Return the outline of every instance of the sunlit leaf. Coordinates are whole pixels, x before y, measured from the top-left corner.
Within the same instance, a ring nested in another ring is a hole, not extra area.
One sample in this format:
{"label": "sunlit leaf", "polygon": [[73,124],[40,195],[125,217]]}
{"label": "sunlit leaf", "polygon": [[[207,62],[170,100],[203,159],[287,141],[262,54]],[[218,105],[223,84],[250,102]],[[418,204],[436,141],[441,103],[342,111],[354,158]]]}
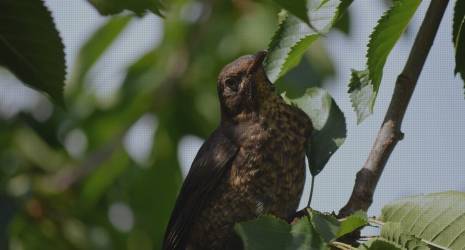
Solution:
{"label": "sunlit leaf", "polygon": [[66,70],[64,54],[64,46],[52,18],[50,11],[46,8],[41,0],[18,1],[14,0],[2,0],[0,4],[0,65],[4,66],[12,72],[23,82],[29,86],[46,93],[58,104],[64,106],[63,91]]}
{"label": "sunlit leaf", "polygon": [[339,231],[337,232],[337,236],[338,238],[345,235],[350,233],[368,224],[368,219],[366,213],[362,211],[357,211],[341,221]]}
{"label": "sunlit leaf", "polygon": [[349,93],[352,103],[352,105],[356,113],[358,123],[362,122],[368,116],[373,113],[373,109],[374,103],[376,97],[376,93],[374,93],[373,86],[370,82],[368,69],[362,71],[352,70],[351,77],[349,85]]}
{"label": "sunlit leaf", "polygon": [[279,15],[280,22],[278,28],[273,37],[268,47],[268,55],[265,62],[265,69],[270,80],[274,82],[299,63],[303,54],[313,41],[315,41],[320,35],[328,32],[333,24],[349,5],[351,1],[327,0],[320,1],[316,0],[310,0],[307,5],[309,21],[313,28],[298,18],[283,11]]}
{"label": "sunlit leaf", "polygon": [[352,78],[350,82],[349,92],[351,96],[351,100],[357,115],[357,123],[360,123],[373,112],[373,108],[374,104],[382,78],[384,65],[392,49],[406,28],[414,14],[421,1],[422,0],[395,0],[393,5],[380,19],[374,30],[370,36],[370,40],[368,44],[367,59],[367,69],[362,71],[356,71],[352,73]]}
{"label": "sunlit leaf", "polygon": [[387,222],[399,222],[403,232],[431,242],[440,247],[452,249],[462,249],[465,244],[465,236],[463,229],[463,225],[465,225],[465,193],[450,191],[451,192],[435,193],[431,194],[407,197],[391,203],[385,206],[382,210],[381,220]]}
{"label": "sunlit leaf", "polygon": [[298,98],[293,99],[287,98],[284,92],[283,97],[288,103],[295,105],[304,111],[311,119],[314,129],[310,140],[310,144],[308,148],[307,156],[309,159],[311,175],[315,176],[320,173],[332,155],[343,143],[346,137],[346,125],[344,115],[327,91],[316,87],[307,89],[304,95]]}
{"label": "sunlit leaf", "polygon": [[406,249],[426,250],[430,249],[427,244],[423,242],[419,239],[402,231],[401,224],[397,222],[388,222],[383,225],[381,231],[380,235],[381,237]]}
{"label": "sunlit leaf", "polygon": [[105,15],[110,15],[117,14],[125,10],[129,10],[140,16],[144,14],[145,12],[149,11],[160,16],[162,16],[163,5],[161,0],[88,0],[99,12],[100,14]]}

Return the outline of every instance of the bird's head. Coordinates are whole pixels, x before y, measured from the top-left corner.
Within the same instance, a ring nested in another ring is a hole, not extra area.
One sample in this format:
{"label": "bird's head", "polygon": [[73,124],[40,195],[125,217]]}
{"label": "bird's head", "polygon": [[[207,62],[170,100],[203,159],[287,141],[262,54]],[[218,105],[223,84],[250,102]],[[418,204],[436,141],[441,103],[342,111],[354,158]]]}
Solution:
{"label": "bird's head", "polygon": [[217,86],[220,101],[222,116],[232,118],[239,115],[245,115],[257,113],[261,103],[266,101],[267,97],[274,93],[274,87],[267,77],[263,66],[263,62],[266,56],[266,52],[264,50],[253,55],[246,55],[239,58],[224,67],[219,75]]}

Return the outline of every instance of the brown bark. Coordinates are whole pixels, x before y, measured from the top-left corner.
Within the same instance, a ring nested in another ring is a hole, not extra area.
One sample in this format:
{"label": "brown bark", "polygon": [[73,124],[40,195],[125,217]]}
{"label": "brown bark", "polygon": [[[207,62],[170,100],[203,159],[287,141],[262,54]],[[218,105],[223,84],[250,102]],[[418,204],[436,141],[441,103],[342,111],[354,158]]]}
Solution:
{"label": "brown bark", "polygon": [[403,138],[403,134],[401,130],[402,121],[426,59],[432,45],[442,18],[448,4],[449,0],[432,0],[426,13],[411,50],[406,64],[402,72],[397,79],[391,101],[383,122],[368,158],[361,170],[357,173],[354,188],[351,197],[347,203],[339,212],[339,216],[344,217],[358,210],[362,210],[367,211],[371,205],[376,187],[385,166],[397,142]]}

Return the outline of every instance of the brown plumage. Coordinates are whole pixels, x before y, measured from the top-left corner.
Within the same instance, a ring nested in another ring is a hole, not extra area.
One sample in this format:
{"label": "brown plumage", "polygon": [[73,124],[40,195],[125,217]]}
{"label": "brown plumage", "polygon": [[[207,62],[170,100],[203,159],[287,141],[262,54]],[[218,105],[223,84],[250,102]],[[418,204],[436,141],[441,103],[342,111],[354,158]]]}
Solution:
{"label": "brown plumage", "polygon": [[311,122],[304,112],[295,107],[287,105],[274,91],[274,87],[268,79],[262,65],[266,52],[260,52],[254,55],[243,56],[223,68],[218,79],[218,92],[221,109],[221,124],[205,142],[199,151],[183,184],[166,231],[163,247],[165,250],[196,249],[242,249],[241,241],[234,232],[234,223],[252,219],[262,214],[272,214],[285,219],[293,215],[299,203],[305,180],[305,149],[306,141],[312,130]]}

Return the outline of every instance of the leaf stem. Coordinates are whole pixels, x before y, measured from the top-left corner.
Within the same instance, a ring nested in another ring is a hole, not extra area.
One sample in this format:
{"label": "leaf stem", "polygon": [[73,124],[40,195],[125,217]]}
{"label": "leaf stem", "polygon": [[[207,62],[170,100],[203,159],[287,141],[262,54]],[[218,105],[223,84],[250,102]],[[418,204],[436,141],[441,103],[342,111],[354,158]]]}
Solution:
{"label": "leaf stem", "polygon": [[426,243],[426,244],[442,250],[450,250],[450,249],[439,245],[427,240],[423,239],[420,240],[425,243]]}
{"label": "leaf stem", "polygon": [[334,241],[330,243],[330,245],[339,249],[346,250],[350,250],[357,249],[352,246],[348,244],[342,242]]}
{"label": "leaf stem", "polygon": [[432,45],[449,0],[432,0],[429,6],[410,52],[409,57],[403,70],[397,79],[391,101],[383,122],[368,158],[361,170],[357,174],[353,190],[350,198],[347,203],[339,212],[339,217],[345,217],[359,210],[367,211],[372,203],[375,190],[384,168],[398,141],[402,139],[401,125],[408,106],[409,102],[414,91],[420,74]]}
{"label": "leaf stem", "polygon": [[381,221],[374,218],[369,218],[368,221],[371,225],[372,224],[379,226],[384,226],[385,223]]}
{"label": "leaf stem", "polygon": [[308,209],[310,207],[313,195],[314,189],[315,177],[316,176],[312,175],[311,182],[310,192],[309,199],[307,205]]}

